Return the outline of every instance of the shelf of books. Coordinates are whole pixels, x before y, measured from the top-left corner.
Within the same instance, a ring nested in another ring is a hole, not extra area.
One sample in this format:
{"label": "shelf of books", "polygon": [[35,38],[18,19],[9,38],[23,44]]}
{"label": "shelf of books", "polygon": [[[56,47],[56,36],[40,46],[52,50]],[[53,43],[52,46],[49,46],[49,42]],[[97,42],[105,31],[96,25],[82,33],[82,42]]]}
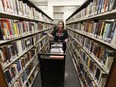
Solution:
{"label": "shelf of books", "polygon": [[26,21],[24,20],[28,21],[41,22],[49,24],[53,24],[51,23],[52,21],[52,19],[43,12],[28,0],[25,1],[21,0],[7,0],[9,1],[5,0],[0,0],[0,6],[1,4],[0,11],[0,17],[12,19],[16,18],[14,19],[17,20],[21,20]]}
{"label": "shelf of books", "polygon": [[32,3],[28,0],[0,0],[0,87],[32,87],[33,84],[39,72],[39,68],[38,53],[42,52],[46,52],[48,49],[49,44],[48,41],[48,37],[43,34],[43,32],[50,33],[53,28],[53,24],[52,22],[53,20],[38,8]]}
{"label": "shelf of books", "polygon": [[77,11],[72,14],[67,20],[67,24],[70,24],[76,22],[80,22],[90,20],[98,20],[101,19],[99,20],[103,19],[101,20],[106,19],[111,19],[116,17],[115,13],[116,15],[116,8],[115,10],[116,6],[116,1],[114,0],[86,0],[86,2],[78,9],[77,10]]}
{"label": "shelf of books", "polygon": [[[19,23],[15,23],[10,26],[8,27],[10,28],[5,29],[5,24],[6,24],[8,23],[4,21],[3,23],[1,20],[0,29],[0,45],[3,45],[4,43],[8,43],[16,40],[28,37],[36,35],[38,33],[39,33],[52,29],[52,25],[50,25],[43,23],[38,23],[30,22],[32,23],[23,21],[21,22],[20,20]],[[10,22],[7,24],[12,24]],[[4,19],[7,20],[9,19]]]}
{"label": "shelf of books", "polygon": [[[67,27],[67,29],[77,33],[78,34],[79,34],[83,36],[91,39],[104,45],[105,45],[110,48],[115,49],[116,49],[115,39],[116,31],[113,31],[112,34],[113,36],[108,38],[104,36],[103,38],[103,35],[98,35],[91,33],[79,30],[76,28],[71,28]],[[112,33],[110,32],[109,32],[110,34]],[[104,30],[104,32],[105,32],[105,31]],[[108,34],[107,33],[107,35],[108,35]]]}
{"label": "shelf of books", "polygon": [[115,87],[116,83],[115,82],[116,78],[112,78],[115,76],[116,76],[116,58],[115,60],[116,54],[116,11],[116,0],[88,0],[79,8],[67,19],[67,23],[66,25],[69,36],[68,46],[71,56],[72,54],[72,59],[78,76],[82,87]]}
{"label": "shelf of books", "polygon": [[[79,17],[81,18],[75,17],[78,18],[74,21],[68,23],[66,24],[70,24],[78,22],[90,21],[91,19],[91,21],[94,20],[103,20],[107,18],[108,19],[115,18],[116,16],[115,17],[116,11],[116,10],[111,10],[113,11],[109,11],[107,12],[101,13],[98,15],[94,15],[94,12],[92,16],[90,13],[90,16],[85,16]],[[78,15],[77,14],[77,16],[78,16]],[[109,17],[109,15],[110,15],[110,16]]]}

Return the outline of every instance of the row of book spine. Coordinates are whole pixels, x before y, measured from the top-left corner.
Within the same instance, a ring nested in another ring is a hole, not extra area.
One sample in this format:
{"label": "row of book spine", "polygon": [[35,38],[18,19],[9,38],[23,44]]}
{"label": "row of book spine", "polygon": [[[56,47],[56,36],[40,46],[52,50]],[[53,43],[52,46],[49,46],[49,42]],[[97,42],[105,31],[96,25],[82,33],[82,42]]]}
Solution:
{"label": "row of book spine", "polygon": [[[84,50],[83,52],[76,51],[79,49],[73,47],[75,46],[72,45],[76,45],[72,43],[72,39],[71,42],[68,44],[70,44],[70,48],[72,48],[71,52],[73,56],[74,54],[76,58],[77,58],[78,62],[79,63],[75,62],[76,63],[79,76],[82,82],[85,87],[92,86],[90,87],[95,87],[99,85],[100,87],[104,87],[105,84],[107,79],[108,75],[107,75],[96,65],[94,61],[90,60],[92,59],[90,58],[89,57],[85,52],[85,55],[82,54],[84,54]],[[85,57],[86,55],[86,59]],[[94,79],[96,80],[93,80]],[[94,82],[95,81],[97,82]]]}
{"label": "row of book spine", "polygon": [[53,25],[49,25],[44,23],[45,24],[32,22],[22,21],[9,19],[3,18],[1,18],[0,21],[0,40],[7,40],[18,37],[31,34],[34,33],[35,33],[46,28],[51,28],[52,26]]}
{"label": "row of book spine", "polygon": [[[80,80],[81,84],[82,87],[88,87],[91,86],[91,87],[97,87],[97,86],[88,73],[87,69],[84,69],[85,71],[86,72],[85,77],[82,71],[81,71],[82,70],[82,66],[80,65],[81,64],[81,61],[79,61],[79,57],[76,55],[77,53],[75,52],[75,48],[73,48],[72,44],[70,42],[68,43],[69,49],[71,48],[70,52],[72,56],[72,60],[75,61],[73,62],[75,66],[75,68],[77,72],[77,75],[78,75],[79,79]],[[77,61],[78,61],[78,64]],[[75,53],[76,53],[76,54]],[[83,64],[83,63],[82,64]],[[81,66],[81,67],[80,67]]]}
{"label": "row of book spine", "polygon": [[[85,55],[87,51],[96,61],[98,61],[102,66],[100,67],[103,67],[106,72],[109,72],[110,69],[114,58],[114,51],[111,50],[95,42],[88,38],[81,36],[77,34],[76,33],[76,37],[74,36],[78,42],[79,45],[81,45],[81,48],[82,46],[85,52]],[[79,51],[80,53],[82,52],[80,51]]]}
{"label": "row of book spine", "polygon": [[106,12],[111,11],[115,9],[116,9],[116,5],[114,4],[116,4],[116,0],[92,0],[92,2],[90,2],[88,6],[84,8],[79,12],[68,20],[67,22],[72,21],[74,21],[76,18],[77,20],[82,18],[89,17],[100,14]]}
{"label": "row of book spine", "polygon": [[[11,83],[15,82],[13,81],[17,79],[16,77],[22,72],[25,73],[25,71],[27,71],[28,75],[30,71],[33,67],[35,63],[36,60],[37,63],[36,59],[35,61],[33,59],[33,62],[30,62],[30,61],[35,55],[35,50],[33,50],[35,49],[31,50],[26,54],[21,57],[19,57],[21,58],[17,60],[6,69],[5,68],[4,73],[6,80],[9,85],[9,86],[13,84]],[[23,70],[26,66],[26,68],[23,72]]]}
{"label": "row of book spine", "polygon": [[0,53],[1,57],[0,58],[2,62],[2,66],[4,67],[8,65],[6,64],[8,64],[14,60],[16,58],[21,55],[25,52],[30,48],[33,47],[33,38],[28,38],[20,40],[19,40],[15,42],[13,42],[11,43],[0,47]]}
{"label": "row of book spine", "polygon": [[[0,15],[2,15],[4,16],[0,18],[0,42],[4,41],[5,39],[7,42],[8,43],[4,42],[4,44],[0,46],[0,62],[2,69],[3,75],[3,79],[4,77],[6,81],[3,83],[6,83],[8,87],[31,87],[37,75],[39,70],[38,61],[38,54],[40,50],[41,46],[42,48],[42,52],[45,52],[46,48],[45,49],[47,39],[46,38],[42,39],[43,40],[39,42],[40,39],[43,38],[43,34],[38,32],[45,29],[46,31],[49,27],[50,28],[54,25],[50,24],[53,21],[50,19],[45,15],[41,12],[38,11],[37,8],[30,6],[30,3],[25,3],[25,1],[23,0],[0,0]],[[10,16],[9,15],[13,18],[14,16],[14,19],[12,19],[2,18],[7,16]],[[15,17],[21,18],[21,20],[16,20]],[[32,22],[29,21],[23,21],[26,20],[32,20]],[[34,21],[39,21],[37,22]],[[45,46],[42,45],[44,44]],[[24,20],[22,19],[24,18]],[[47,30],[46,32],[48,32]]]}
{"label": "row of book spine", "polygon": [[87,36],[91,36],[99,39],[104,41],[105,42],[109,43],[113,45],[116,45],[116,38],[115,40],[116,36],[116,22],[110,22],[103,20],[105,21],[101,20],[103,21],[96,22],[92,21],[88,21],[83,23],[75,23],[67,26],[78,32],[82,32],[80,33],[84,32],[82,33],[89,35]]}
{"label": "row of book spine", "polygon": [[49,45],[48,40],[46,40],[46,44],[45,42],[44,46],[42,46],[42,48],[40,52],[40,53],[44,53],[48,52],[48,49],[47,49]]}
{"label": "row of book spine", "polygon": [[37,76],[39,71],[39,67],[36,68],[36,69],[32,74],[26,84],[25,87],[31,87],[33,85],[34,81],[35,80]]}
{"label": "row of book spine", "polygon": [[[29,79],[28,80],[30,81],[27,81],[27,78],[32,71],[29,70],[32,70],[34,68],[35,64],[37,64],[38,59],[38,55],[37,55],[40,50],[40,49],[44,51],[45,50],[43,46],[47,40],[45,37],[44,39],[37,44],[38,45],[34,47],[36,48],[31,48],[31,49],[16,60],[5,69],[2,71],[4,71],[4,75],[6,79],[6,83],[7,82],[9,87],[13,86],[14,87],[17,85],[19,85],[19,87],[31,87],[28,85],[31,85],[33,81],[32,79],[33,79],[36,77],[32,78],[32,77],[31,75]],[[14,45],[15,43],[15,46],[13,45],[15,49],[11,48],[7,48],[10,46],[12,46],[12,44],[11,45],[7,45],[5,46],[5,50],[7,50],[7,52],[6,53],[10,55],[8,59],[4,60],[3,59],[3,58],[2,59],[2,63],[0,64],[4,67],[11,62],[13,62],[11,61],[17,57],[15,56],[17,56],[24,52],[24,50],[23,49],[29,50],[27,49],[29,49],[32,44],[33,46],[33,38],[31,37],[32,38],[27,38],[23,40],[18,40],[17,42],[13,43]],[[3,56],[4,53],[5,58],[6,57],[8,57],[8,55],[5,56],[5,54],[2,50],[4,48],[1,48],[1,55],[2,55],[1,57],[4,57]],[[17,54],[13,57],[11,49],[12,50],[13,50],[15,54],[17,51]],[[27,67],[30,66],[28,67],[32,66],[33,64],[33,67],[31,67],[31,69]],[[24,47],[24,48],[21,47],[25,46]],[[23,86],[24,84],[26,85],[24,86]],[[16,77],[19,76],[18,78]],[[21,51],[22,49],[23,51]],[[35,56],[36,54],[36,58]],[[24,83],[26,82],[26,84]],[[21,46],[22,45],[24,46]],[[19,53],[20,52],[22,53]],[[34,70],[33,71],[34,73]]]}
{"label": "row of book spine", "polygon": [[35,8],[31,6],[30,7],[28,3],[24,3],[23,0],[0,0],[0,6],[1,4],[0,11],[1,11],[9,13],[14,14],[21,16],[24,16],[30,18],[30,19],[34,19],[38,20],[45,21],[50,23],[51,21],[52,20],[48,18],[44,15],[42,15],[44,14],[40,12],[35,9]]}
{"label": "row of book spine", "polygon": [[41,49],[39,48],[43,46],[42,45],[46,42],[46,37],[44,40],[43,35],[42,33],[39,33],[35,35],[36,36],[26,38],[19,40],[8,43],[6,45],[0,46],[0,56],[1,64],[3,68],[3,69],[7,67],[11,62],[15,60],[21,56],[29,50],[34,47],[37,47],[39,45],[38,49]]}
{"label": "row of book spine", "polygon": [[[18,86],[18,87],[30,87],[30,85],[32,85],[32,82],[33,82],[34,78],[36,78],[37,75],[38,73],[39,68],[37,64],[37,61],[35,62],[34,63],[32,62],[32,63],[30,63],[30,65],[24,71],[21,76],[17,79],[17,81],[13,84],[13,87],[17,87]],[[33,64],[32,66],[31,64]],[[31,76],[29,77],[29,75]],[[35,60],[34,60],[35,61]],[[35,65],[36,64],[36,65]],[[38,69],[38,70],[37,69]],[[31,75],[30,74],[31,74]],[[26,82],[26,83],[25,82]]]}

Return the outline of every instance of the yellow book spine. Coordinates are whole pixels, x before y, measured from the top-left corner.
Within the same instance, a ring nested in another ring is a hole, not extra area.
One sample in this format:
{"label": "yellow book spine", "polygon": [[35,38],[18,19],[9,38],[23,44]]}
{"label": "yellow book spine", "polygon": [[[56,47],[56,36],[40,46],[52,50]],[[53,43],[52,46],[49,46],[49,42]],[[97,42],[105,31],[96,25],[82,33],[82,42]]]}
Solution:
{"label": "yellow book spine", "polygon": [[16,37],[18,34],[16,23],[13,24],[14,28],[14,30]]}
{"label": "yellow book spine", "polygon": [[104,27],[105,22],[103,22],[102,25],[100,33],[100,36],[102,36],[102,34]]}

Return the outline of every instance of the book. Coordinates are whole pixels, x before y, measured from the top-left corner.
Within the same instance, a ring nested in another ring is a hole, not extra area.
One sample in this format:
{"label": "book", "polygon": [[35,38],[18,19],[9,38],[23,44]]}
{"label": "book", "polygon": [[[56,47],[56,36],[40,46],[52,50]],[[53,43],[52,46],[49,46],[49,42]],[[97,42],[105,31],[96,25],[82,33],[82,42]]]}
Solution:
{"label": "book", "polygon": [[17,3],[16,5],[16,0],[12,0],[13,12],[15,14],[17,14],[17,5],[16,7]]}
{"label": "book", "polygon": [[104,3],[102,2],[105,0],[99,0],[99,5],[98,10],[99,8],[98,13],[99,14],[100,14],[102,9],[102,7]]}
{"label": "book", "polygon": [[100,40],[102,38],[105,26],[105,22],[103,21],[101,26],[100,35]]}
{"label": "book", "polygon": [[104,56],[103,54],[102,60],[104,64],[104,68],[108,73],[110,69],[114,58],[114,52],[108,49],[105,49]]}
{"label": "book", "polygon": [[26,81],[27,77],[27,74],[25,69],[22,75],[22,79],[23,83]]}
{"label": "book", "polygon": [[23,12],[23,1],[21,1],[23,0],[19,1],[19,15],[22,15],[20,16],[24,15]]}
{"label": "book", "polygon": [[17,66],[17,65],[18,64],[14,63],[10,65],[10,67],[12,70],[13,77],[15,78],[18,73]]}
{"label": "book", "polygon": [[18,37],[19,33],[19,30],[17,26],[17,23],[14,22],[13,24],[14,28],[15,37]]}
{"label": "book", "polygon": [[6,69],[4,73],[4,75],[9,86],[11,84],[12,78],[10,74],[10,73],[9,69]]}
{"label": "book", "polygon": [[109,0],[105,0],[104,3],[104,12],[108,11],[108,4]]}
{"label": "book", "polygon": [[13,39],[15,36],[14,29],[13,25],[14,21],[15,20],[9,19],[8,18],[10,26],[11,27],[12,37]]}
{"label": "book", "polygon": [[109,38],[109,43],[113,44],[111,45],[116,45],[116,38],[115,40],[116,36],[116,23],[114,21],[111,31],[109,33],[108,40]]}
{"label": "book", "polygon": [[0,0],[0,11],[4,11],[3,4],[2,0]]}
{"label": "book", "polygon": [[0,40],[4,40],[5,38],[5,34],[3,28],[2,30],[1,22],[0,24]]}
{"label": "book", "polygon": [[14,9],[13,4],[13,0],[9,0],[10,6],[10,13],[14,13],[13,10]]}
{"label": "book", "polygon": [[[99,58],[101,61],[104,55],[105,49],[106,48],[102,46],[100,49],[100,53],[98,57],[96,58]],[[102,60],[102,62],[103,62],[103,61]]]}
{"label": "book", "polygon": [[111,40],[111,44],[114,45],[116,45],[116,26],[114,26],[112,30],[112,32],[110,36]]}
{"label": "book", "polygon": [[23,25],[22,21],[19,21],[15,22],[17,26],[17,28],[19,32],[19,36],[23,36],[23,32],[24,34],[23,29]]}
{"label": "book", "polygon": [[110,31],[112,27],[112,23],[106,23],[105,26],[105,28],[103,36],[104,41],[109,42],[107,40],[108,34]]}
{"label": "book", "polygon": [[104,87],[106,83],[106,81],[108,77],[108,75],[106,74],[102,74],[99,82],[100,86],[100,87]]}
{"label": "book", "polygon": [[33,74],[32,74],[29,79],[30,80],[28,80],[31,85],[32,83],[34,79],[34,78]]}
{"label": "book", "polygon": [[12,7],[11,9],[11,7],[10,0],[2,0],[3,2],[4,11],[9,12],[11,12]]}
{"label": "book", "polygon": [[104,11],[104,6],[105,0],[102,1],[101,13],[105,12]]}
{"label": "book", "polygon": [[2,59],[1,57],[3,63],[3,67],[5,62],[6,64],[5,65],[10,62],[11,55],[7,46],[3,46],[2,48],[1,46],[1,55]]}
{"label": "book", "polygon": [[98,82],[99,81],[101,73],[101,71],[97,66],[95,74],[95,78]]}
{"label": "book", "polygon": [[16,44],[17,46],[19,55],[23,53],[25,49],[25,45],[24,47],[25,44],[22,45],[23,42],[24,44],[23,40],[17,40]]}
{"label": "book", "polygon": [[15,0],[16,8],[17,14],[20,15],[20,11],[19,4],[19,0]]}
{"label": "book", "polygon": [[4,40],[7,39],[11,39],[12,37],[12,32],[9,20],[4,18],[3,18],[1,19],[0,19],[2,30],[4,33]]}
{"label": "book", "polygon": [[109,11],[113,10],[114,8],[115,10],[116,0],[109,0]]}

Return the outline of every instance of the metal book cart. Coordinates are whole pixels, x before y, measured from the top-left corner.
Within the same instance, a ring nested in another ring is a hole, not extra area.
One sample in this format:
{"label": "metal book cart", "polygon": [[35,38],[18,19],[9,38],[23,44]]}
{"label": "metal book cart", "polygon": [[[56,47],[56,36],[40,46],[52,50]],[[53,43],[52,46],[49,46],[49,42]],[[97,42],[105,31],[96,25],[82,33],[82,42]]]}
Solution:
{"label": "metal book cart", "polygon": [[61,49],[62,49],[62,48],[61,44],[57,43],[50,43],[50,46],[49,53],[41,53],[39,54],[40,70],[41,77],[42,87],[64,87],[64,82],[65,66],[65,60],[66,56]]}

